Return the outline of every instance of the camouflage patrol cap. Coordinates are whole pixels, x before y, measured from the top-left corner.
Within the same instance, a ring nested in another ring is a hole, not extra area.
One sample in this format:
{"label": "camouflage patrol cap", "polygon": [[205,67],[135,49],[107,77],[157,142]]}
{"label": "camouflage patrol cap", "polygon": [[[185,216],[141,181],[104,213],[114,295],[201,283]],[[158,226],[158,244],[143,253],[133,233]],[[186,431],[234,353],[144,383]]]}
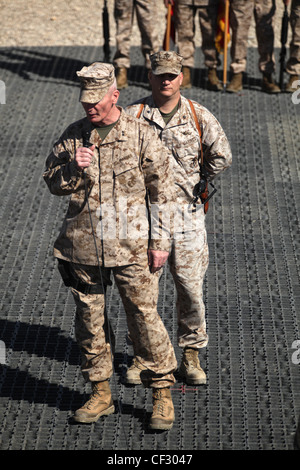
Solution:
{"label": "camouflage patrol cap", "polygon": [[167,73],[171,73],[177,75],[181,72],[183,58],[179,54],[174,51],[160,51],[150,55],[151,65],[152,72],[156,75]]}
{"label": "camouflage patrol cap", "polygon": [[115,78],[114,67],[110,64],[98,62],[95,62],[90,65],[83,67],[81,70],[76,72],[80,80],[81,86],[80,101],[88,103],[95,103],[101,101],[111,86],[114,82]]}

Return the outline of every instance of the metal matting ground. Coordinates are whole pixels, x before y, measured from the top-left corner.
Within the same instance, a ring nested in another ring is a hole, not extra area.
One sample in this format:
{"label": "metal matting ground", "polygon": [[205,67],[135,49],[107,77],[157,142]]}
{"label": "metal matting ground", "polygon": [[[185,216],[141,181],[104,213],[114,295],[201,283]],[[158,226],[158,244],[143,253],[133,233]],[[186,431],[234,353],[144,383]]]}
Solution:
{"label": "metal matting ground", "polygon": [[[272,96],[261,93],[256,50],[249,49],[244,91],[236,95],[206,91],[206,79],[201,50],[196,51],[196,68],[193,74],[193,87],[182,94],[204,104],[220,121],[228,135],[233,150],[233,166],[215,182],[218,190],[211,203],[207,219],[210,253],[210,263],[204,287],[210,343],[201,354],[201,361],[208,374],[207,386],[187,387],[179,378],[172,391],[177,419],[171,432],[154,433],[146,429],[152,407],[151,392],[140,386],[132,387],[124,385],[124,376],[133,353],[126,337],[127,332],[124,311],[114,285],[108,290],[108,311],[116,336],[115,379],[112,384],[115,402],[120,399],[121,410],[90,425],[73,424],[72,414],[84,401],[89,390],[81,378],[78,349],[74,339],[74,304],[70,294],[62,284],[52,253],[53,244],[62,222],[68,199],[51,196],[42,178],[45,160],[54,141],[69,124],[83,115],[78,99],[78,85],[74,72],[94,60],[102,60],[102,51],[94,47],[43,47],[0,49],[0,78],[6,85],[6,104],[1,104],[1,199],[0,214],[1,218],[0,337],[1,343],[0,400],[0,449],[5,450],[234,450],[293,450],[294,435],[300,413],[300,330],[299,206],[300,104],[293,104],[290,93]],[[182,356],[176,342],[175,292],[167,268],[161,282],[159,310],[172,339],[178,360]],[[121,91],[119,104],[124,105],[149,93],[141,52],[133,47],[129,88]]]}

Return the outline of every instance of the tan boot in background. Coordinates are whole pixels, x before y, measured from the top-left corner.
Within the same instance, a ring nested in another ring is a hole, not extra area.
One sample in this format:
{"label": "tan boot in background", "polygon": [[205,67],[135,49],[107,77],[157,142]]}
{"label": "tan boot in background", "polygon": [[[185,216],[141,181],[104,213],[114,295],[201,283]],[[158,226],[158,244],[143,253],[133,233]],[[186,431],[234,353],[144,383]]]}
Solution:
{"label": "tan boot in background", "polygon": [[117,69],[116,78],[117,84],[117,88],[120,90],[125,88],[128,87],[127,73],[127,69],[124,67]]}
{"label": "tan boot in background", "polygon": [[300,79],[299,75],[290,75],[290,77],[288,83],[286,84],[285,91],[293,93],[295,91],[299,89],[300,85],[299,83],[297,84],[296,82],[300,80]]}
{"label": "tan boot in background", "polygon": [[195,385],[206,384],[206,375],[202,368],[201,368],[198,356],[198,351],[199,350],[187,347],[184,350],[182,361],[179,370],[179,374],[185,378],[187,384],[191,385]]}
{"label": "tan boot in background", "polygon": [[243,88],[243,73],[241,72],[239,73],[233,74],[233,75],[229,84],[227,88],[226,87],[226,91],[233,93],[237,93],[237,92],[242,90]]}
{"label": "tan boot in background", "polygon": [[263,73],[262,86],[262,91],[269,93],[280,93],[281,91],[278,85],[276,85],[272,76],[272,74],[268,73]]}
{"label": "tan boot in background", "polygon": [[192,84],[191,83],[191,77],[190,68],[186,66],[183,66],[182,69],[183,76],[183,80],[181,86],[182,89],[186,89],[191,88]]}
{"label": "tan boot in background", "polygon": [[135,358],[134,357],[132,364],[127,371],[126,376],[126,383],[134,385],[137,385],[142,383],[140,376],[141,372],[147,369]]}
{"label": "tan boot in background", "polygon": [[153,412],[150,421],[149,429],[156,430],[168,430],[172,428],[175,419],[174,408],[171,395],[171,392],[169,388],[163,388],[159,389],[155,388],[153,391]]}
{"label": "tan boot in background", "polygon": [[113,414],[115,410],[112,398],[110,387],[107,380],[102,382],[92,382],[92,393],[89,399],[80,409],[76,410],[74,417],[75,422],[88,423],[96,422],[100,417],[104,415],[108,415]]}
{"label": "tan boot in background", "polygon": [[209,68],[208,71],[208,81],[207,86],[208,90],[213,91],[220,91],[223,89],[222,85],[219,80],[217,74],[217,72],[215,68]]}

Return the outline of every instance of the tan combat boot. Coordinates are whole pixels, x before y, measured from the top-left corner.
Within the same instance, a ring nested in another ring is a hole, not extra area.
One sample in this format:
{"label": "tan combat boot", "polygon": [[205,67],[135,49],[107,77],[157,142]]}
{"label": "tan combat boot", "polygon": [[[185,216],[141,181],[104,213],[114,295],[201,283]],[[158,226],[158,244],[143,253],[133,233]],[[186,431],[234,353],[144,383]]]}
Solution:
{"label": "tan combat boot", "polygon": [[198,351],[199,350],[187,347],[184,350],[182,361],[179,370],[180,375],[185,378],[187,384],[191,385],[195,385],[206,384],[206,375],[202,368],[201,368],[198,356]]}
{"label": "tan combat boot", "polygon": [[159,389],[155,388],[153,391],[153,412],[150,421],[149,429],[156,430],[168,430],[172,428],[175,419],[173,402],[172,401],[171,392],[169,388],[163,388]]}
{"label": "tan combat boot", "polygon": [[89,399],[80,409],[76,410],[74,417],[75,422],[88,423],[96,422],[100,417],[104,415],[108,415],[113,414],[115,410],[112,398],[110,387],[107,380],[102,382],[92,382],[92,393]]}
{"label": "tan combat boot", "polygon": [[280,93],[281,91],[278,85],[277,86],[273,79],[272,74],[268,73],[263,73],[262,84],[262,91],[269,93]]}
{"label": "tan combat boot", "polygon": [[243,88],[243,74],[242,72],[238,72],[240,73],[233,74],[232,78],[227,88],[226,87],[226,91],[233,93],[237,93],[237,92],[242,90]]}
{"label": "tan combat boot", "polygon": [[217,72],[215,68],[209,68],[208,71],[208,81],[207,86],[208,90],[215,91],[220,91],[223,89],[222,85],[219,80],[217,74]]}
{"label": "tan combat boot", "polygon": [[141,372],[146,369],[135,357],[132,364],[127,371],[126,376],[126,382],[129,384],[137,385],[142,383],[140,376]]}
{"label": "tan combat boot", "polygon": [[183,66],[182,69],[183,76],[183,80],[181,86],[182,89],[186,89],[191,88],[192,84],[191,83],[191,77],[190,68],[186,66]]}
{"label": "tan combat boot", "polygon": [[295,83],[300,79],[299,75],[290,75],[290,77],[288,83],[286,84],[285,91],[293,93],[295,91],[299,89],[300,85],[300,83]]}
{"label": "tan combat boot", "polygon": [[125,88],[128,87],[127,74],[127,69],[124,67],[117,69],[116,79],[117,81],[117,88],[120,90]]}

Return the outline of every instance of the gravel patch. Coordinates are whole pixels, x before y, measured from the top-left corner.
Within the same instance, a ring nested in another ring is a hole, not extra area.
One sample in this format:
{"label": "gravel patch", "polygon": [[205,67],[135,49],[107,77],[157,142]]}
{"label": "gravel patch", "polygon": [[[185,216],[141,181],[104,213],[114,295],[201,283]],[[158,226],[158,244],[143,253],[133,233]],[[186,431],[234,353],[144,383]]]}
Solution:
{"label": "gravel patch", "polygon": [[[0,47],[69,46],[103,46],[102,15],[104,1],[98,0],[0,0],[1,17],[0,40]],[[166,10],[163,0],[156,0],[154,6],[157,10],[158,21],[154,25],[163,41],[166,21]],[[275,19],[275,47],[280,47],[281,20],[283,12],[283,1],[277,1],[277,7]],[[116,28],[113,14],[114,0],[108,0],[108,5],[110,28],[110,45],[115,47],[115,36]],[[140,45],[140,34],[134,18],[132,41],[132,46]],[[249,47],[257,47],[254,20],[249,33]],[[196,47],[201,46],[201,34],[197,23],[196,28]]]}

